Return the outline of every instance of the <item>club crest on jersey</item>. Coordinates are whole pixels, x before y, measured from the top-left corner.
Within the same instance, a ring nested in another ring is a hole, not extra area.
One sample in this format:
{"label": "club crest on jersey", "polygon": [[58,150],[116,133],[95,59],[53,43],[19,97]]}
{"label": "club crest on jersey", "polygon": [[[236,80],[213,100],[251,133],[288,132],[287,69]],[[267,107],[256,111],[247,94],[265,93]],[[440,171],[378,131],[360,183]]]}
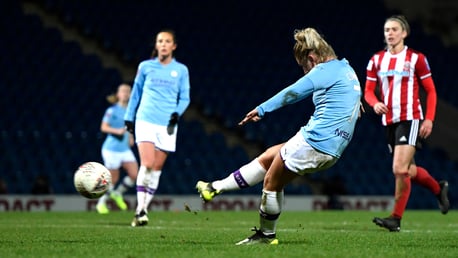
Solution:
{"label": "club crest on jersey", "polygon": [[178,76],[178,72],[174,70],[172,71],[171,71],[170,75],[173,77],[177,77]]}
{"label": "club crest on jersey", "polygon": [[403,71],[405,72],[409,72],[410,71],[410,67],[411,63],[408,61],[406,61],[404,65]]}

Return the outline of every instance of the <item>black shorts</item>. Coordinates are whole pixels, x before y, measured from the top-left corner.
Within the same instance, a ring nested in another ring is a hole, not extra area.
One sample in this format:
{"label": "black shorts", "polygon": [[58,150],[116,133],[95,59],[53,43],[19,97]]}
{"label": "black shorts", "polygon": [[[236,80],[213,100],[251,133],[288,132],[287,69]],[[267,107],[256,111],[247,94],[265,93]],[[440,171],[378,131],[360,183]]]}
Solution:
{"label": "black shorts", "polygon": [[421,149],[422,145],[422,140],[419,136],[419,132],[421,121],[419,120],[413,120],[409,121],[404,121],[400,122],[390,125],[386,126],[386,135],[390,152],[393,153],[394,147],[397,145],[410,145],[414,146],[418,149]]}

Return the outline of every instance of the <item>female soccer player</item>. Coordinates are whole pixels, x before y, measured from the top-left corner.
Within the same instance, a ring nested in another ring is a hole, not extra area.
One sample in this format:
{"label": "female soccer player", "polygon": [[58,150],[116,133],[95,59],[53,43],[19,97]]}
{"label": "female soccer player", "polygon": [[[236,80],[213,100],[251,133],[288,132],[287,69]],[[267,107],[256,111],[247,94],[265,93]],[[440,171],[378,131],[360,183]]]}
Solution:
{"label": "female soccer player", "polygon": [[142,226],[148,224],[148,207],[158,186],[162,169],[169,152],[174,152],[176,148],[177,127],[178,119],[186,110],[190,102],[190,89],[189,74],[187,66],[175,60],[173,55],[177,46],[175,34],[172,30],[162,30],[157,34],[152,59],[144,61],[139,64],[134,83],[133,90],[124,119],[127,128],[131,133],[135,133],[141,163],[137,179],[137,203],[136,213],[131,226]]}
{"label": "female soccer player", "polygon": [[[390,150],[393,155],[393,171],[395,178],[395,202],[394,209],[388,218],[374,218],[372,222],[393,232],[400,231],[401,220],[407,204],[411,189],[411,181],[415,182],[428,189],[437,197],[440,209],[444,215],[449,211],[449,201],[447,196],[448,188],[448,181],[438,182],[429,174],[427,170],[415,164],[414,157],[416,148],[421,148],[421,140],[426,138],[431,134],[435,115],[436,103],[436,92],[429,65],[424,54],[408,47],[403,42],[410,32],[410,27],[405,17],[398,15],[389,17],[384,23],[384,32],[386,49],[379,51],[372,56],[367,67],[367,75],[365,89],[365,100],[372,107],[375,113],[382,116],[382,123],[386,129],[386,134]],[[426,115],[424,118],[420,100],[419,89],[420,85],[424,88],[426,95]],[[375,89],[378,83],[380,87],[380,99],[375,94]]]}
{"label": "female soccer player", "polygon": [[[138,165],[137,161],[131,149],[134,143],[133,136],[126,131],[124,124],[124,116],[131,92],[131,86],[126,84],[119,85],[116,93],[107,97],[108,102],[112,104],[105,112],[101,124],[101,131],[107,134],[106,138],[102,146],[102,156],[105,166],[111,173],[113,183],[110,190],[97,201],[96,210],[101,214],[107,214],[109,211],[106,202],[109,197],[114,200],[118,207],[122,210],[127,210],[127,205],[123,199],[123,193],[133,186],[137,177]],[[117,183],[119,179],[121,166],[125,169],[127,174],[114,191],[113,188]]]}
{"label": "female soccer player", "polygon": [[295,31],[294,38],[296,42],[294,46],[294,55],[297,62],[303,69],[305,75],[301,78],[249,112],[239,124],[243,125],[249,122],[257,122],[266,114],[287,105],[292,104],[312,95],[315,106],[315,110],[309,121],[275,153],[275,156],[265,175],[260,207],[260,229],[254,228],[255,234],[237,243],[237,245],[258,244],[278,244],[276,237],[276,225],[282,209],[284,187],[295,178],[306,173],[312,173],[329,168],[336,163],[351,140],[359,113],[361,92],[359,80],[353,69],[345,59],[338,60],[333,49],[313,27]]}

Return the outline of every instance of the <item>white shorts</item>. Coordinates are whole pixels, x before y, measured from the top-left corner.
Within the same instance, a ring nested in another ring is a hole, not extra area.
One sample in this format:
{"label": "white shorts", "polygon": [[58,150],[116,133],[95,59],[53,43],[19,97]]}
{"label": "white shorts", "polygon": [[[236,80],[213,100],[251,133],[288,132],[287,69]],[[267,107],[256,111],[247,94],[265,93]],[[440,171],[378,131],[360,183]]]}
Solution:
{"label": "white shorts", "polygon": [[161,150],[169,152],[175,152],[176,148],[176,141],[178,126],[175,126],[174,131],[170,136],[167,131],[167,126],[162,126],[143,121],[135,121],[135,133],[136,143],[143,142],[150,142],[154,143],[155,147]]}
{"label": "white shorts", "polygon": [[118,152],[102,149],[102,157],[104,161],[104,164],[107,169],[119,169],[122,165],[122,163],[129,162],[137,162],[135,157],[132,151],[130,150],[125,151],[121,152]]}
{"label": "white shorts", "polygon": [[338,158],[332,156],[318,151],[308,144],[300,132],[299,131],[296,135],[289,139],[281,149],[280,154],[284,162],[286,167],[291,171],[301,175],[308,173],[312,173],[329,168],[337,162]]}

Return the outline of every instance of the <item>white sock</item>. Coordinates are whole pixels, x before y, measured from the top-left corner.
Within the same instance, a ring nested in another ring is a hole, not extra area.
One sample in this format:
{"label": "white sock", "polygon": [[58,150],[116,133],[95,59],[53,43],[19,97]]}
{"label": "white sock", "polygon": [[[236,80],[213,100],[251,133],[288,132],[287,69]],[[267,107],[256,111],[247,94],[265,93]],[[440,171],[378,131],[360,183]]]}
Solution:
{"label": "white sock", "polygon": [[227,177],[225,179],[219,180],[212,182],[212,187],[217,190],[222,191],[229,191],[241,189],[249,187],[257,184],[263,181],[266,171],[261,165],[258,160],[258,158],[256,158],[249,163],[243,166],[238,170],[237,170],[232,173]]}
{"label": "white sock", "polygon": [[281,212],[283,203],[284,196],[284,192],[278,192],[268,191],[263,189],[261,203],[259,211],[260,215],[260,229],[265,235],[271,234],[275,234],[277,222]]}
{"label": "white sock", "polygon": [[102,204],[106,204],[107,199],[108,199],[110,194],[113,190],[114,186],[112,184],[109,189],[105,194],[100,197],[97,203],[97,205]]}
{"label": "white sock", "polygon": [[147,192],[147,187],[149,183],[150,175],[152,171],[147,169],[145,166],[140,166],[138,173],[136,182],[137,186],[136,188],[137,194],[137,201],[136,214],[140,213],[141,210],[145,209],[146,198]]}
{"label": "white sock", "polygon": [[134,185],[134,181],[128,176],[125,176],[121,182],[118,186],[115,191],[119,193],[119,194],[123,194],[124,193],[130,188]]}
{"label": "white sock", "polygon": [[161,171],[159,170],[155,170],[157,171],[152,171],[150,174],[150,180],[147,189],[147,191],[145,203],[145,209],[147,209],[154,196],[155,193],[158,187],[161,174]]}

